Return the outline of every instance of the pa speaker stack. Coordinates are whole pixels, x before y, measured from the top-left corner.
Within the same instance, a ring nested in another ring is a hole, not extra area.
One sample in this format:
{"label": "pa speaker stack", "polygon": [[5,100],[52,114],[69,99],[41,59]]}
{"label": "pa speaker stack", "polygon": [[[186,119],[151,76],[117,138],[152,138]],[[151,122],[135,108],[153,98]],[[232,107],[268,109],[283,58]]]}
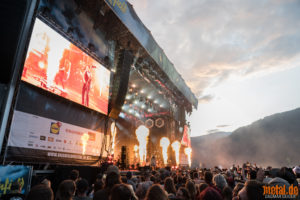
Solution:
{"label": "pa speaker stack", "polygon": [[127,91],[129,78],[130,70],[131,66],[133,62],[133,56],[132,54],[129,50],[123,49],[119,51],[119,56],[115,74],[114,75],[112,84],[112,88],[111,92],[112,92],[110,105],[109,108],[109,117],[116,119],[117,119],[124,103]]}

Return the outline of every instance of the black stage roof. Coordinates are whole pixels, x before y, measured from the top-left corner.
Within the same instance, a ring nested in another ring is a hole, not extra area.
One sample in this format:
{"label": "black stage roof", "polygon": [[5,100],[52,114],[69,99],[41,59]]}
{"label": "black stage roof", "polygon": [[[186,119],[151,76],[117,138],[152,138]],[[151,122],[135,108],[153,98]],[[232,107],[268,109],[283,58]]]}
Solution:
{"label": "black stage roof", "polygon": [[163,50],[157,43],[150,32],[137,15],[132,6],[132,5],[125,0],[104,0],[109,7],[128,29],[152,58],[156,63],[164,72],[171,81],[177,88],[194,107],[197,108],[198,103],[197,99],[190,89],[186,84],[184,80],[181,76],[177,71],[174,66],[165,54]]}

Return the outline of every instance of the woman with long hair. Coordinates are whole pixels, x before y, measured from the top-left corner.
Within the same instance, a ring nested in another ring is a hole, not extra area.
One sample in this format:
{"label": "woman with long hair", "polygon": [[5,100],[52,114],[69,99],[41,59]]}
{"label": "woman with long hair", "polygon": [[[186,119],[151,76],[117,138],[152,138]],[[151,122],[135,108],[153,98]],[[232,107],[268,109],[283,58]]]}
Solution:
{"label": "woman with long hair", "polygon": [[176,194],[176,190],[173,179],[169,177],[165,179],[164,186],[165,191],[168,193],[168,198],[175,198]]}
{"label": "woman with long hair", "polygon": [[195,184],[190,180],[188,182],[187,180],[185,187],[189,192],[191,199],[191,200],[195,200],[196,198],[196,193],[197,193]]}

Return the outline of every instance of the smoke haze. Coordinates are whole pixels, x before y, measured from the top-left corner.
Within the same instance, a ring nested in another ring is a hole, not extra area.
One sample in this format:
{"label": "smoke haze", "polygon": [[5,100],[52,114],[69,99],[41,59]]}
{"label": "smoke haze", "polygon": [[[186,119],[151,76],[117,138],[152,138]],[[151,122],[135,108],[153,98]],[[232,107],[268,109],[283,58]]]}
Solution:
{"label": "smoke haze", "polygon": [[205,167],[221,166],[225,167],[229,167],[233,164],[241,164],[247,161],[264,167],[271,166],[277,167],[298,165],[300,162],[300,150],[299,146],[300,142],[300,125],[299,121],[300,117],[300,108],[294,110],[269,116],[255,122],[248,126],[242,127],[236,130],[232,133],[220,132],[198,137],[192,137],[193,157],[193,165],[196,166],[200,163]]}

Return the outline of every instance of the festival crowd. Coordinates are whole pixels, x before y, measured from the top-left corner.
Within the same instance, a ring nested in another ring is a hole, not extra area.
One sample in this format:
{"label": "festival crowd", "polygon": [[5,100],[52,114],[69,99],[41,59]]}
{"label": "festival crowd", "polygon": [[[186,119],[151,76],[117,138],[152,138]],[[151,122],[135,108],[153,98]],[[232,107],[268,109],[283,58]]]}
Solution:
{"label": "festival crowd", "polygon": [[[95,182],[91,184],[83,177],[80,177],[79,171],[73,169],[70,173],[69,179],[63,181],[59,184],[55,195],[51,188],[51,182],[46,179],[39,184],[32,187],[29,193],[26,197],[16,193],[14,199],[39,200],[138,200],[247,200],[276,199],[300,199],[298,194],[300,179],[300,166],[292,168],[282,167],[281,169],[269,167],[265,169],[259,168],[246,162],[243,166],[233,166],[229,169],[221,169],[217,167],[209,169],[204,168],[191,170],[185,169],[181,169],[171,170],[167,168],[140,171],[140,174],[136,175],[129,171],[120,171],[117,166],[110,165],[105,174],[98,174],[95,178]],[[288,195],[277,195],[283,193],[276,193],[276,188],[283,188]],[[12,199],[13,194],[2,196],[1,200]],[[267,196],[268,192],[272,192],[273,196]],[[269,190],[273,185],[274,191]],[[291,188],[293,189],[291,194]]]}

